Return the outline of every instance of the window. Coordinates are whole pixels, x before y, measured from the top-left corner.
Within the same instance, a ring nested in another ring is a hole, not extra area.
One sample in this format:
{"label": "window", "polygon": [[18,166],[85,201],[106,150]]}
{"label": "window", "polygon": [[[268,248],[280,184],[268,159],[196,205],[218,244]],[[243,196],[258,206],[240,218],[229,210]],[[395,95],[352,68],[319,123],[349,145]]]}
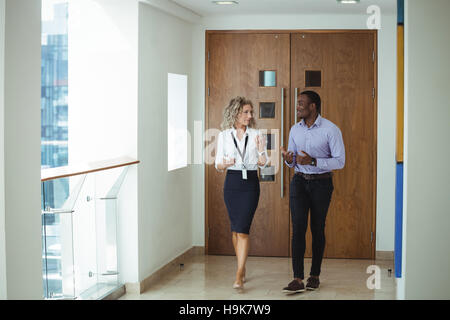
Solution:
{"label": "window", "polygon": [[316,71],[306,70],[305,73],[305,87],[321,87],[321,71]]}
{"label": "window", "polygon": [[276,71],[272,71],[268,70],[269,71],[264,70],[263,71],[259,71],[259,86],[262,87],[276,87]]}
{"label": "window", "polygon": [[[68,0],[42,0],[41,66],[41,168],[50,168],[68,165],[68,58]],[[60,227],[61,223],[59,215],[42,214],[42,221],[45,228],[46,237],[43,236],[43,258],[43,276],[44,297],[49,298],[61,297],[63,288],[61,261],[61,238]],[[68,179],[60,179],[43,183],[42,194],[42,208],[60,208],[69,195],[69,186]]]}
{"label": "window", "polygon": [[259,117],[260,119],[269,118],[275,118],[275,102],[260,102],[259,107]]}
{"label": "window", "polygon": [[68,0],[42,0],[42,47],[41,90],[41,167],[46,168],[64,166],[68,164],[68,149],[67,145],[68,137],[68,128],[67,124],[68,106],[67,100],[68,88],[68,34],[67,30],[68,6]]}

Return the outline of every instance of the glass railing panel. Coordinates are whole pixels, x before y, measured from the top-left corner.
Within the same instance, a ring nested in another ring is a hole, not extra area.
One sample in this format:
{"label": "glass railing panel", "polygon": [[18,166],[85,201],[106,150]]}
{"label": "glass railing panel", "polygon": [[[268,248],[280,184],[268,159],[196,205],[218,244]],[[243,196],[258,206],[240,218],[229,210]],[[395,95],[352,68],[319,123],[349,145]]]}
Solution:
{"label": "glass railing panel", "polygon": [[74,288],[74,274],[72,232],[72,212],[71,208],[65,208],[65,204],[69,198],[69,178],[46,181],[42,183],[42,244],[43,271],[44,297],[50,299],[72,299],[75,297]]}
{"label": "glass railing panel", "polygon": [[118,284],[118,270],[117,247],[117,228],[116,199],[108,198],[97,199],[97,260],[98,283],[104,284],[106,286],[113,286]]}
{"label": "glass railing panel", "polygon": [[75,294],[77,297],[85,291],[96,284],[96,271],[97,267],[96,262],[96,227],[95,204],[95,177],[89,173],[86,178],[77,201],[74,206],[73,225],[73,234],[75,273]]}
{"label": "glass railing panel", "polygon": [[[71,242],[67,241],[71,234],[70,219],[70,214],[64,215],[49,213],[42,214],[44,226],[43,229],[43,262],[45,286],[45,292],[46,298],[55,299],[70,298],[74,298],[74,287],[73,260]],[[69,232],[69,237],[63,236]]]}
{"label": "glass railing panel", "polygon": [[89,165],[86,169],[82,166],[74,169],[67,167],[55,171],[51,169],[42,173],[42,225],[43,288],[45,299],[98,299],[107,295],[119,287],[119,278],[117,240],[118,210],[118,196],[129,166],[139,162],[124,158],[111,161],[105,161],[105,167],[101,168],[99,164]]}
{"label": "glass railing panel", "polygon": [[87,175],[81,175],[73,177],[56,179],[42,182],[42,223],[43,263],[44,297],[48,299],[73,299],[76,297],[75,288],[74,242],[73,244],[74,235],[73,230],[74,207],[85,179]]}
{"label": "glass railing panel", "polygon": [[123,181],[129,167],[122,167],[95,173],[96,181],[96,199],[97,233],[97,249],[98,283],[105,287],[117,286],[119,279],[117,248],[117,227],[118,221],[117,208],[118,194]]}

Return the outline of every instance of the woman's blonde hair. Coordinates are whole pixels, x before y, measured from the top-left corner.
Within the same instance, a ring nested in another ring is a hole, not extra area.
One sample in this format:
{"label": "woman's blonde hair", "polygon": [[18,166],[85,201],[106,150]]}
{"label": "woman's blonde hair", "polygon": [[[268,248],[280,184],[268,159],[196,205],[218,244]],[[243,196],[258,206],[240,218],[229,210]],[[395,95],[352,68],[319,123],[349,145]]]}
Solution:
{"label": "woman's blonde hair", "polygon": [[[244,97],[239,96],[234,98],[229,102],[228,106],[224,108],[223,115],[223,121],[221,125],[221,130],[225,130],[233,127],[236,121],[239,114],[243,109],[244,105],[250,105],[254,110],[253,104],[250,100]],[[253,128],[257,125],[254,118],[252,118],[249,123],[248,127]]]}

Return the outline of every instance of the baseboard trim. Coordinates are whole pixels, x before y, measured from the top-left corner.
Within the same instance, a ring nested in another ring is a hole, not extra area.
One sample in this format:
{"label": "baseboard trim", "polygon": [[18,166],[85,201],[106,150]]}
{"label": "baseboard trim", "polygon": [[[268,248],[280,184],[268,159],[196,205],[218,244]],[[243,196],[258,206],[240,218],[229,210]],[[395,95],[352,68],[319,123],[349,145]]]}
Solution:
{"label": "baseboard trim", "polygon": [[394,251],[376,251],[376,260],[385,260],[394,261]]}
{"label": "baseboard trim", "polygon": [[117,300],[126,293],[125,285],[122,286],[118,288],[118,289],[102,298],[101,300]]}
{"label": "baseboard trim", "polygon": [[125,283],[125,289],[126,293],[133,293],[140,294],[141,292],[141,286],[140,282],[135,282],[137,283]]}
{"label": "baseboard trim", "polygon": [[203,255],[205,252],[205,247],[201,246],[194,246],[184,252],[156,271],[144,279],[144,280],[137,283],[125,283],[125,289],[127,293],[132,293],[141,294],[147,290],[153,285],[163,276],[167,274],[175,268],[179,266],[186,259],[195,255]]}

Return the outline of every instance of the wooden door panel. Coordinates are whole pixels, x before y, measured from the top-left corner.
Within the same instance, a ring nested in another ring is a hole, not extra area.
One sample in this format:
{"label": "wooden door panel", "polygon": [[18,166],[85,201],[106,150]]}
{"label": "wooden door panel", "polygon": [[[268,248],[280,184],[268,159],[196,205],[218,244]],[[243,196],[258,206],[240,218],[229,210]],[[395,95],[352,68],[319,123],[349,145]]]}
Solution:
{"label": "wooden door panel", "polygon": [[[280,130],[283,117],[281,113],[281,87],[287,88],[285,95],[289,96],[289,46],[290,38],[288,34],[279,35],[275,34],[251,34],[216,33],[208,35],[208,44],[210,60],[208,67],[208,83],[210,90],[210,95],[208,99],[208,128],[219,128],[222,120],[222,111],[232,97],[239,95],[249,98],[254,104],[254,112],[258,128],[267,129],[276,136],[274,150],[268,154],[276,160],[279,155],[278,148],[280,135],[276,130]],[[286,235],[289,225],[288,197],[280,198],[280,175],[278,171],[274,182],[261,182],[261,193],[258,208],[255,215],[250,232],[250,248],[249,255],[268,256],[289,256],[289,239]],[[223,186],[225,174],[217,172],[213,165],[207,165],[207,207],[209,234],[208,243],[208,254],[234,254],[227,211],[223,199]],[[276,87],[259,87],[259,73],[263,70],[276,70]],[[275,119],[259,119],[259,102],[275,102]],[[289,101],[285,101],[285,115],[289,109]],[[287,129],[285,125],[285,138]]]}
{"label": "wooden door panel", "polygon": [[[374,258],[374,249],[373,218],[375,214],[376,172],[376,108],[372,93],[374,86],[374,62],[371,57],[374,50],[374,35],[370,33],[331,33],[329,34],[292,34],[291,53],[293,62],[291,80],[293,87],[298,87],[300,91],[310,89],[319,93],[322,100],[322,115],[334,123],[341,129],[346,150],[346,163],[344,169],[336,171],[333,180],[335,187],[326,223],[326,243],[325,258]],[[305,88],[304,74],[305,70],[322,70],[322,88]],[[306,256],[311,257],[311,234],[308,230]]]}

